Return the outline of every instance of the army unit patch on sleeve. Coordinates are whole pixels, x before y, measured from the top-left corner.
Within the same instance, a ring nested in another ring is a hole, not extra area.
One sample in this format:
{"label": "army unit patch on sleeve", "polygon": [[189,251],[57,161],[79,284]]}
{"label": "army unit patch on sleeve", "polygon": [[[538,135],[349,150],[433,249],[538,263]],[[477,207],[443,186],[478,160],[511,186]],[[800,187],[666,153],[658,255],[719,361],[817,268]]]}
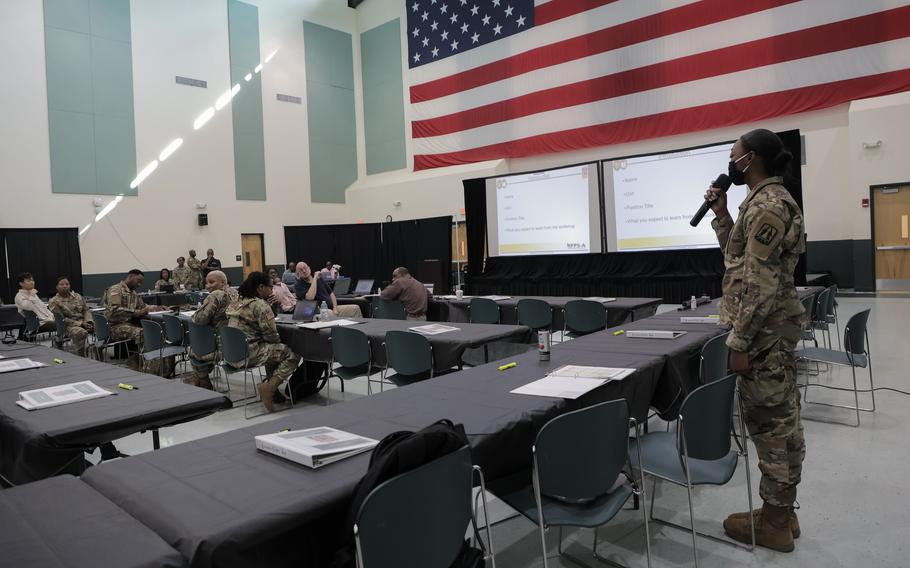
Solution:
{"label": "army unit patch on sleeve", "polygon": [[754,235],[755,240],[764,245],[770,245],[777,235],[778,229],[768,223],[764,223]]}

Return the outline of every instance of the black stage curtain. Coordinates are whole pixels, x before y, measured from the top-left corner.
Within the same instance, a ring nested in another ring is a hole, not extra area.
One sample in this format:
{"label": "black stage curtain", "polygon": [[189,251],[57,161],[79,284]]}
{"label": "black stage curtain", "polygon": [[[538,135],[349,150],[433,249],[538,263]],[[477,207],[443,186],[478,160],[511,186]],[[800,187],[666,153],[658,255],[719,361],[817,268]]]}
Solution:
{"label": "black stage curtain", "polygon": [[9,286],[9,279],[5,269],[7,265],[6,260],[5,242],[2,231],[0,234],[0,303],[13,303],[14,295],[10,295],[11,290]]}
{"label": "black stage curtain", "polygon": [[56,292],[56,279],[60,276],[68,276],[73,289],[79,293],[83,292],[81,258],[77,228],[63,228],[61,229],[7,229],[0,231],[0,236],[5,244],[9,279],[6,289],[11,302],[18,288],[17,278],[20,273],[29,272],[33,274],[40,297],[52,297]]}
{"label": "black stage curtain", "polygon": [[425,219],[381,223],[285,227],[285,241],[287,262],[304,260],[315,270],[321,269],[329,260],[342,265],[342,273],[355,279],[372,278],[380,284],[391,279],[392,269],[403,265],[419,280],[426,283],[434,283],[437,290],[448,290],[451,285],[451,216]]}
{"label": "black stage curtain", "polygon": [[[483,294],[660,297],[671,303],[686,301],[693,295],[719,296],[724,272],[723,257],[719,249],[697,249],[666,251],[610,253],[597,254],[507,257],[490,257],[482,267],[486,249],[486,215],[485,178],[463,180],[467,228],[468,294]],[[803,207],[801,180],[801,146],[799,129],[777,133],[794,158],[789,171],[784,177],[784,183],[798,204]],[[805,283],[805,253],[797,265],[794,276],[797,286]],[[693,214],[698,205],[701,195],[699,190],[693,192]],[[727,164],[718,164],[719,171]]]}

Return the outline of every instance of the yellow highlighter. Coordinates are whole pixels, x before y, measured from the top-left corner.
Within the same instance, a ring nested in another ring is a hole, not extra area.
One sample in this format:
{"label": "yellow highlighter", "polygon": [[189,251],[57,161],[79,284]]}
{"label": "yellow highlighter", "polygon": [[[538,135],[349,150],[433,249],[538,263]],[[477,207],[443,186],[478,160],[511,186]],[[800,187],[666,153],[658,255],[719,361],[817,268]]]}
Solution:
{"label": "yellow highlighter", "polygon": [[139,388],[129,384],[123,383],[118,383],[118,388],[125,390],[131,390],[129,391],[135,390],[139,390]]}
{"label": "yellow highlighter", "polygon": [[512,362],[498,367],[499,372],[500,371],[504,371],[508,369],[513,368],[517,366],[517,362]]}
{"label": "yellow highlighter", "polygon": [[614,336],[618,336],[623,334],[626,332],[623,330],[616,330],[618,331],[614,331],[613,334]]}

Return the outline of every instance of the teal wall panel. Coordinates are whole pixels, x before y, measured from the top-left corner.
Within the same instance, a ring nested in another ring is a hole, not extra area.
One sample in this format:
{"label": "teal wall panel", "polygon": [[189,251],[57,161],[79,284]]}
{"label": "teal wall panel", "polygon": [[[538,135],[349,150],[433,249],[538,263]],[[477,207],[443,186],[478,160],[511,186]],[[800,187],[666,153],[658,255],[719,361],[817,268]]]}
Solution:
{"label": "teal wall panel", "polygon": [[364,108],[364,125],[367,175],[406,168],[404,105],[399,19],[395,19],[361,34],[361,61]]}
{"label": "teal wall panel", "polygon": [[44,0],[46,68],[52,185],[53,193],[117,195],[137,195],[137,189],[130,189],[129,185],[136,174],[135,133],[132,78],[131,38],[129,2],[121,0]]}
{"label": "teal wall panel", "polygon": [[345,190],[357,179],[356,129],[354,103],[353,51],[351,34],[304,21],[304,27],[308,129],[310,169],[311,201],[317,203],[345,203]]}
{"label": "teal wall panel", "polygon": [[228,0],[231,85],[240,84],[241,88],[232,101],[232,109],[234,148],[235,192],[237,200],[266,200],[266,192],[261,74],[257,74],[248,82],[243,78],[260,63],[258,7],[235,0]]}

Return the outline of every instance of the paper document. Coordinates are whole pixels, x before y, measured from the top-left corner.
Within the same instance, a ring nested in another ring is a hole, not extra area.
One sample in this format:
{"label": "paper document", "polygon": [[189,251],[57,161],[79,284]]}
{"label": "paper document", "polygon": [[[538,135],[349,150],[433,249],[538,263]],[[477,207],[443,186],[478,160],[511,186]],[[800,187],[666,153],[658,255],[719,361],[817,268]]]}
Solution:
{"label": "paper document", "polygon": [[718,325],[720,322],[718,315],[712,315],[710,316],[705,316],[701,317],[697,316],[684,316],[680,317],[680,322],[683,323],[693,324],[697,323],[702,324],[713,324]]}
{"label": "paper document", "polygon": [[180,315],[183,315],[191,318],[198,310],[189,310],[185,311],[179,311]]}
{"label": "paper document", "polygon": [[606,303],[616,301],[616,298],[610,297],[586,297],[582,299],[584,300],[593,301],[601,303]]}
{"label": "paper document", "polygon": [[91,381],[80,382],[32,390],[19,393],[18,405],[28,410],[40,409],[69,404],[112,395],[115,394],[97,386]]}
{"label": "paper document", "polygon": [[459,297],[455,295],[442,295],[438,296],[435,296],[442,299],[451,300],[470,299],[474,297],[475,296],[464,295],[461,297]]}
{"label": "paper document", "polygon": [[586,393],[609,382],[609,379],[593,379],[573,377],[545,376],[546,377],[517,388],[509,392],[516,394],[572,399],[576,399]]}
{"label": "paper document", "polygon": [[625,336],[631,338],[667,339],[675,339],[687,333],[686,331],[656,330],[625,330]]}
{"label": "paper document", "polygon": [[319,427],[257,436],[255,440],[257,449],[312,468],[316,468],[370,450],[378,444],[376,440],[328,427]]}
{"label": "paper document", "polygon": [[298,323],[297,327],[316,330],[338,326],[345,326],[356,325],[362,322],[344,319],[335,319],[337,320],[317,321],[305,323]]}
{"label": "paper document", "polygon": [[440,324],[428,324],[409,328],[409,330],[426,335],[436,335],[459,330],[459,328]]}
{"label": "paper document", "polygon": [[493,295],[488,295],[484,296],[480,297],[491,300],[496,301],[506,300],[511,298],[511,296]]}
{"label": "paper document", "polygon": [[566,365],[550,372],[547,376],[597,379],[620,380],[633,373],[636,369],[624,368],[614,368],[590,366]]}
{"label": "paper document", "polygon": [[5,373],[47,366],[45,364],[34,361],[28,358],[19,358],[21,359],[16,359],[0,362],[0,373]]}

